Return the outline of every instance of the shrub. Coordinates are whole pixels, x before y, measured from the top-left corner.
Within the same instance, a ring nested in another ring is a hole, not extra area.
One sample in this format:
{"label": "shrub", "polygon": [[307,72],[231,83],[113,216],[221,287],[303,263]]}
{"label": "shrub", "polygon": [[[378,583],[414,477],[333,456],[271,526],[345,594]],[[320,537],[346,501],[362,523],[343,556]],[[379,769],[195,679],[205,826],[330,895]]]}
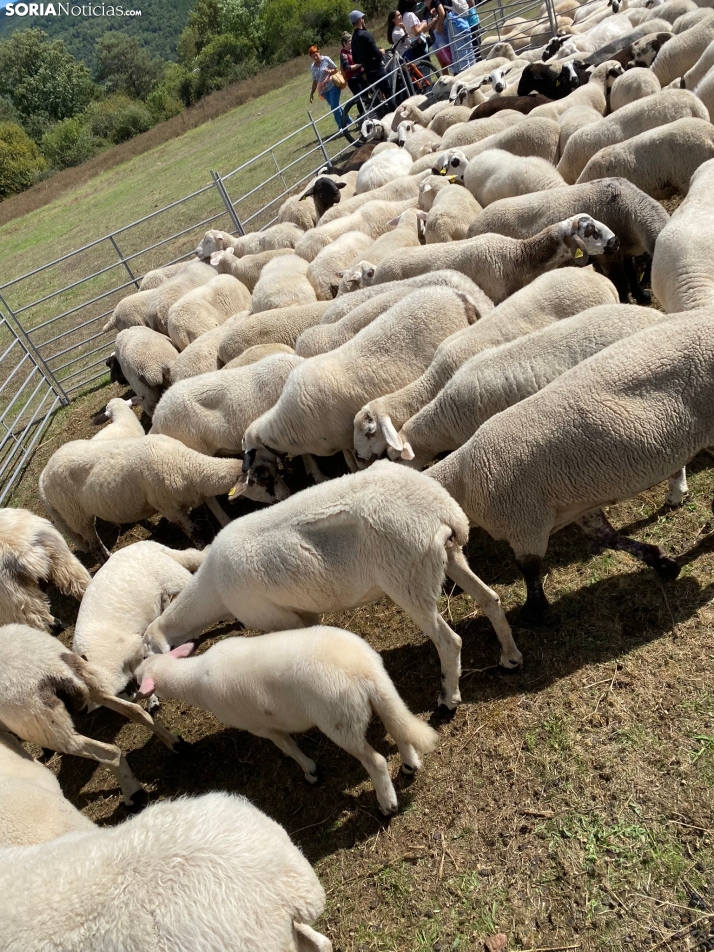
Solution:
{"label": "shrub", "polygon": [[70,118],[57,123],[54,128],[44,134],[41,141],[41,150],[54,168],[59,170],[80,164],[93,156],[98,150],[99,142],[92,134],[91,129],[77,118]]}
{"label": "shrub", "polygon": [[40,153],[36,145],[18,124],[10,122],[0,122],[0,200],[28,188],[46,168],[47,163]]}
{"label": "shrub", "polygon": [[86,109],[83,116],[85,124],[90,128],[92,135],[112,143],[117,144],[151,128],[155,121],[150,111],[144,104],[137,102],[122,94],[117,94],[106,99],[93,102]]}

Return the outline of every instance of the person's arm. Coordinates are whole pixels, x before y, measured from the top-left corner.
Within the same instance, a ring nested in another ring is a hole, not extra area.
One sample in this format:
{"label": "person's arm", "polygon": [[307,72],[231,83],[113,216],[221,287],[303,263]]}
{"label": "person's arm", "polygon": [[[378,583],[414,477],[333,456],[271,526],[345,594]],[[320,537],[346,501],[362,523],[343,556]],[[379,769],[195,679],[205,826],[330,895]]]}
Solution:
{"label": "person's arm", "polygon": [[313,101],[314,95],[318,84],[316,80],[313,80],[312,85],[309,101],[311,104]]}

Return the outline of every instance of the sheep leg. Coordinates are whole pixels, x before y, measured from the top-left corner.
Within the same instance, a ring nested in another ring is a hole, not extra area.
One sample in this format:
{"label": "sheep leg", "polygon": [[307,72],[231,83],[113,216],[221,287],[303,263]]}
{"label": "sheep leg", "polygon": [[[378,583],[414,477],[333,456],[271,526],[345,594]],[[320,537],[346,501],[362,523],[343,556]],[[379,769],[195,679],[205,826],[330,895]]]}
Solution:
{"label": "sheep leg", "polygon": [[629,303],[629,284],[624,266],[623,261],[619,259],[610,262],[606,270],[607,275],[614,285],[618,293],[620,303]]}
{"label": "sheep leg", "polygon": [[435,606],[431,612],[425,611],[399,597],[387,592],[390,596],[407,614],[410,618],[430,639],[435,645],[440,659],[442,688],[437,702],[453,712],[460,702],[459,679],[461,671],[461,639],[449,626],[440,615]]}
{"label": "sheep leg", "polygon": [[333,946],[330,940],[307,925],[294,922],[293,929],[296,945],[298,952],[333,952]]}
{"label": "sheep leg", "polygon": [[203,541],[195,524],[190,518],[187,512],[179,510],[173,511],[165,511],[161,513],[167,520],[179,526],[189,539],[198,547],[203,546]]}
{"label": "sheep leg", "polygon": [[111,554],[101,540],[96,530],[96,522],[93,522],[92,529],[93,538],[89,543],[89,551],[95,558],[99,564],[103,564],[109,560]]}
{"label": "sheep leg", "polygon": [[490,621],[496,633],[501,646],[500,664],[505,668],[511,669],[522,665],[522,655],[515,643],[498,595],[477,576],[470,568],[461,548],[447,548],[447,557],[446,574],[473,599]]}
{"label": "sheep leg", "polygon": [[227,514],[218,502],[215,496],[206,497],[206,504],[218,521],[222,528],[226,527],[231,521]]}
{"label": "sheep leg", "polygon": [[343,454],[345,461],[350,473],[355,473],[359,471],[360,467],[355,456],[354,450],[350,449],[343,450]]}
{"label": "sheep leg", "polygon": [[99,697],[95,692],[92,698],[106,707],[122,715],[135,723],[145,726],[166,746],[173,751],[180,742],[179,738],[160,725],[154,722],[150,714],[138,705],[120,698],[104,694]]}
{"label": "sheep leg", "polygon": [[360,761],[372,780],[381,812],[387,817],[398,812],[398,801],[389,772],[387,762],[384,757],[375,751],[363,737],[359,743],[352,743],[348,746],[343,746],[345,750]]}
{"label": "sheep leg", "polygon": [[132,772],[126,760],[118,746],[103,743],[74,732],[59,748],[59,752],[97,761],[108,766],[116,778],[120,786],[124,801],[127,806],[135,806],[139,798],[137,794],[143,794],[143,789]]}
{"label": "sheep leg", "polygon": [[316,485],[325,482],[326,478],[321,472],[317,463],[312,454],[307,453],[302,455],[302,459],[306,474],[306,475],[311,477]]}
{"label": "sheep leg", "polygon": [[633,257],[627,256],[623,262],[623,267],[628,286],[631,294],[636,303],[643,305],[647,305],[651,303],[651,294],[642,288],[637,271],[636,261]]}
{"label": "sheep leg", "polygon": [[290,734],[284,731],[267,729],[257,735],[270,740],[287,756],[295,760],[303,770],[309,783],[316,784],[318,779],[316,764],[302,752]]}
{"label": "sheep leg", "polygon": [[618,533],[609,522],[602,510],[597,510],[580,518],[577,522],[588,537],[593,539],[601,546],[630,553],[637,559],[654,568],[658,575],[667,581],[673,581],[679,575],[680,567],[675,560],[669,557],[657,546],[650,544],[642,543]]}
{"label": "sheep leg", "polygon": [[685,495],[688,491],[688,486],[686,476],[686,467],[682,467],[682,469],[670,476],[668,481],[669,485],[669,490],[665,502],[668,506],[677,507],[681,505]]}
{"label": "sheep leg", "polygon": [[542,560],[540,556],[533,556],[527,555],[516,559],[517,565],[523,576],[526,586],[527,596],[526,601],[521,611],[521,617],[523,621],[530,624],[539,625],[543,623],[545,612],[549,606],[549,604],[544,592],[541,579]]}

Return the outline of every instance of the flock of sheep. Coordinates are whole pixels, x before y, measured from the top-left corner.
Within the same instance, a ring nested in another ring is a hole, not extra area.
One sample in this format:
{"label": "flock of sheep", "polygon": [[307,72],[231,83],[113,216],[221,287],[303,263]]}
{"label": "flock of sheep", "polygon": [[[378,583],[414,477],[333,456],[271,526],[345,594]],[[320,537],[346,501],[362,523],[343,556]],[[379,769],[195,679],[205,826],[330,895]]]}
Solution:
{"label": "flock of sheep", "polygon": [[[687,0],[561,3],[556,6],[561,34],[541,49],[524,51],[536,34],[521,21],[484,61],[363,127],[372,155],[356,169],[323,173],[281,207],[276,225],[242,237],[207,231],[192,260],[147,273],[138,292],[119,301],[105,329],[117,331],[111,378],[128,383],[137,397],[111,400],[94,421],[107,424],[92,439],[67,442],[52,455],[39,479],[39,497],[51,522],[22,509],[0,511],[0,933],[6,950],[327,950],[332,943],[311,928],[326,900],[312,869],[281,828],[241,798],[223,794],[159,803],[114,829],[98,829],[65,799],[53,774],[29,757],[16,738],[109,765],[129,806],[144,794],[119,747],[78,734],[70,712],[101,704],[144,726],[174,751],[183,743],[152,719],[162,697],[215,713],[220,722],[271,740],[315,783],[316,767],[290,735],[316,727],[365,766],[385,816],[399,809],[387,762],[365,739],[375,712],[398,747],[403,771],[413,773],[439,740],[435,731],[408,710],[375,651],[351,632],[319,625],[320,614],[359,607],[388,595],[435,644],[441,668],[440,704],[453,711],[460,701],[461,641],[438,610],[446,575],[474,600],[496,630],[504,668],[523,662],[497,594],[472,572],[463,551],[472,525],[510,544],[527,587],[523,618],[538,624],[547,608],[541,572],[551,533],[573,522],[602,546],[624,550],[672,580],[680,568],[663,550],[617,533],[602,508],[668,480],[667,504],[680,505],[687,490],[685,465],[714,441],[714,264],[707,244],[714,225],[714,11]],[[133,524],[159,512],[198,546],[179,551],[145,540],[110,554],[96,531],[96,520]],[[50,635],[59,628],[43,590],[49,582],[81,601],[71,651]],[[224,618],[267,634],[226,638],[191,659],[195,639]],[[223,528],[204,550],[190,512],[205,502]],[[270,504],[231,522],[218,495]],[[311,487],[292,493],[286,458],[301,458]],[[72,553],[65,539],[102,564],[93,578]],[[686,196],[671,218],[658,200],[675,192]],[[140,403],[153,424],[147,435],[133,408]],[[648,308],[650,284],[663,310]]]}

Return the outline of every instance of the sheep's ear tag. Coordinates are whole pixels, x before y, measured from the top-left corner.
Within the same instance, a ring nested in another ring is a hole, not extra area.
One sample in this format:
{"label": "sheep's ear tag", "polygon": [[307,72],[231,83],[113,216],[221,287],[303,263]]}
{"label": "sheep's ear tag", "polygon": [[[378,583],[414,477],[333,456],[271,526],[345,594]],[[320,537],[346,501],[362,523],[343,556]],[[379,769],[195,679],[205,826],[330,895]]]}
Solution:
{"label": "sheep's ear tag", "polygon": [[447,172],[447,170],[446,168],[442,168],[439,172],[438,174],[442,176],[446,176]]}
{"label": "sheep's ear tag", "polygon": [[561,79],[557,79],[555,83],[556,88],[557,87],[561,85]]}
{"label": "sheep's ear tag", "polygon": [[573,256],[576,260],[583,257],[583,252],[580,248],[576,248]]}
{"label": "sheep's ear tag", "polygon": [[247,479],[241,479],[230,489],[227,495],[229,500],[243,494],[248,489],[248,483]]}
{"label": "sheep's ear tag", "polygon": [[448,177],[448,181],[453,184],[456,182],[456,176],[454,175]]}

